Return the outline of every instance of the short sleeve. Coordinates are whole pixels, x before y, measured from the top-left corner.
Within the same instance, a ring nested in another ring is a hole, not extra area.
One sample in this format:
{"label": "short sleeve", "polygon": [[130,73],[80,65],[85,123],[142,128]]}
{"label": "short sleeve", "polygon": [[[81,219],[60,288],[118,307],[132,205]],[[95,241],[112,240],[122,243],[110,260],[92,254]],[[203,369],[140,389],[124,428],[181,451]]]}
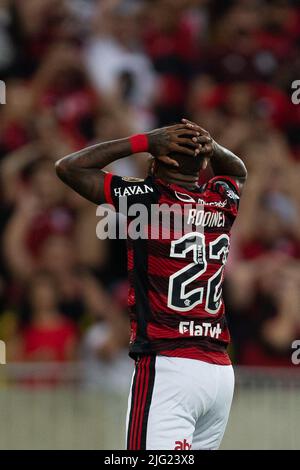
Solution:
{"label": "short sleeve", "polygon": [[222,176],[217,176],[211,179],[207,184],[207,188],[218,193],[225,199],[227,199],[229,206],[237,210],[239,206],[240,198],[240,190],[237,183],[232,177],[226,175]]}
{"label": "short sleeve", "polygon": [[147,205],[158,201],[158,190],[153,183],[153,179],[149,177],[145,179],[141,179],[129,177],[122,177],[107,173],[104,180],[104,194],[106,203],[113,205],[117,212],[124,212],[124,207],[128,209],[130,207],[134,204],[138,204],[139,203]]}

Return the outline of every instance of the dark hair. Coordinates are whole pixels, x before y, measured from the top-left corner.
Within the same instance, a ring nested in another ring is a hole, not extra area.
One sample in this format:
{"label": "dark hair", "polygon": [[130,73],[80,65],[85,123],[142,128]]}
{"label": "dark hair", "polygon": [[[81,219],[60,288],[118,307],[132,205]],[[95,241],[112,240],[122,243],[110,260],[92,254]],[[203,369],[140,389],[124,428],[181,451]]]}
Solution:
{"label": "dark hair", "polygon": [[203,156],[190,156],[175,152],[171,152],[169,155],[172,159],[176,160],[179,164],[178,170],[183,174],[188,175],[194,175],[198,173],[199,173],[203,166],[204,158]]}

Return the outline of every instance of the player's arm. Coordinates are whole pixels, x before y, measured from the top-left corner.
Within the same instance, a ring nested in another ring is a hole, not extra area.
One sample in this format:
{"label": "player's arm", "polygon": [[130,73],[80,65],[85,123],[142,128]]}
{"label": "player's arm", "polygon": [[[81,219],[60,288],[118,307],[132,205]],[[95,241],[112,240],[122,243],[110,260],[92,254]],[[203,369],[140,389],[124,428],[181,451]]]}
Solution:
{"label": "player's arm", "polygon": [[144,134],[107,142],[99,143],[67,156],[63,158],[56,163],[56,171],[59,178],[66,184],[82,196],[91,201],[98,204],[105,202],[104,187],[104,183],[106,172],[102,170],[109,164],[119,159],[127,157],[134,153],[149,152],[155,157],[163,161],[168,164],[178,166],[178,163],[167,156],[171,152],[179,152],[191,156],[197,155],[200,152],[199,147],[199,143],[192,141],[193,137],[197,137],[200,135],[198,130],[188,128],[184,123],[159,129]]}
{"label": "player's arm", "polygon": [[247,170],[245,165],[243,161],[237,156],[232,152],[224,147],[213,141],[213,153],[210,159],[211,166],[215,175],[225,175],[229,176],[235,180],[239,187],[240,191],[242,190],[247,178]]}
{"label": "player's arm", "polygon": [[210,135],[209,132],[192,122],[184,119],[183,121],[189,128],[197,130],[200,134],[200,135],[197,139],[202,146],[199,153],[209,156],[211,166],[215,176],[221,175],[231,177],[237,184],[241,192],[244,184],[247,178],[247,170],[245,164],[239,157],[229,150],[215,142]]}

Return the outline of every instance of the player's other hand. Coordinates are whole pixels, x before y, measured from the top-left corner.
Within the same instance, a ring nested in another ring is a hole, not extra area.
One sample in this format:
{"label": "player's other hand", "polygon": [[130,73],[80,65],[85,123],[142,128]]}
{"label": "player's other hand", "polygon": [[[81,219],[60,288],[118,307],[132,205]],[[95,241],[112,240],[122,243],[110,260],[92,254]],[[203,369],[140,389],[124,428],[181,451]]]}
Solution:
{"label": "player's other hand", "polygon": [[209,158],[213,155],[214,147],[214,142],[209,132],[207,131],[197,124],[187,119],[182,119],[182,123],[190,130],[191,130],[195,131],[199,133],[199,135],[192,138],[192,139],[194,143],[199,145],[200,143],[200,149],[199,154],[201,157],[205,157]]}
{"label": "player's other hand", "polygon": [[191,157],[199,155],[201,144],[196,140],[201,136],[199,131],[190,127],[183,123],[179,124],[157,129],[147,133],[149,144],[149,150],[151,154],[159,160],[172,166],[179,166],[178,162],[167,155],[173,152],[181,153]]}

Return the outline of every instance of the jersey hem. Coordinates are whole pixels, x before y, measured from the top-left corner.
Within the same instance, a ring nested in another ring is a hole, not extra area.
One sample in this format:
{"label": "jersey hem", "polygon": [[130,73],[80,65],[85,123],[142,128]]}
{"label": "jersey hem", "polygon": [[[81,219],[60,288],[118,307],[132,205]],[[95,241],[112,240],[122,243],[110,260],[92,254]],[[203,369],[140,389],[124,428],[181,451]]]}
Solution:
{"label": "jersey hem", "polygon": [[148,350],[140,351],[132,349],[129,351],[129,355],[132,359],[136,360],[141,357],[146,356],[156,356],[173,357],[190,359],[197,360],[211,364],[218,365],[223,365],[225,366],[232,365],[231,359],[226,351],[222,352],[208,351],[192,348],[191,349],[187,348],[188,349],[164,350],[158,351]]}

